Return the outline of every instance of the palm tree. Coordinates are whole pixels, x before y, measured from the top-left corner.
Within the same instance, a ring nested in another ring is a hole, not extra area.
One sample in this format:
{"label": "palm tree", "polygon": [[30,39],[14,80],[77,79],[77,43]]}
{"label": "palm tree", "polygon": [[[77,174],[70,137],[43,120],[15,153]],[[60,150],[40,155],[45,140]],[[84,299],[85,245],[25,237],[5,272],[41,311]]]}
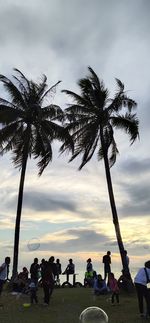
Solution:
{"label": "palm tree", "polygon": [[22,72],[17,69],[14,69],[16,73],[12,81],[3,75],[0,75],[0,81],[2,82],[5,89],[7,91],[8,99],[0,98],[0,121],[1,125],[0,134],[0,151],[1,155],[10,151],[13,153],[13,164],[21,170],[16,219],[15,229],[14,244],[13,267],[13,277],[15,277],[17,272],[18,262],[19,244],[20,224],[22,208],[24,184],[28,158],[34,157],[34,159],[39,158],[37,165],[39,170],[39,175],[41,175],[48,163],[52,161],[52,142],[56,139],[64,143],[65,146],[71,145],[73,147],[69,133],[61,124],[63,117],[63,112],[59,106],[53,104],[45,105],[45,99],[48,95],[53,93],[60,81],[48,89],[47,88],[47,77],[44,75],[39,83],[36,83],[26,78]]}
{"label": "palm tree", "polygon": [[[74,101],[66,110],[66,116],[69,121],[67,127],[71,135],[75,145],[75,149],[70,161],[74,160],[78,155],[82,154],[82,161],[80,165],[79,170],[91,159],[96,150],[98,159],[99,160],[104,159],[105,171],[112,214],[113,222],[115,227],[116,235],[121,257],[123,268],[128,270],[120,228],[119,223],[115,201],[111,177],[110,168],[115,163],[118,152],[117,145],[114,138],[114,127],[125,131],[130,136],[131,145],[139,135],[138,128],[138,120],[136,115],[131,112],[136,106],[136,102],[129,98],[125,92],[123,83],[118,79],[116,79],[117,85],[117,91],[113,99],[110,99],[108,90],[104,85],[103,81],[101,81],[91,67],[89,67],[89,76],[86,77],[79,80],[78,84],[80,88],[81,93],[80,95],[68,90],[63,90],[63,92],[70,96]],[[66,148],[62,146],[62,153]]]}

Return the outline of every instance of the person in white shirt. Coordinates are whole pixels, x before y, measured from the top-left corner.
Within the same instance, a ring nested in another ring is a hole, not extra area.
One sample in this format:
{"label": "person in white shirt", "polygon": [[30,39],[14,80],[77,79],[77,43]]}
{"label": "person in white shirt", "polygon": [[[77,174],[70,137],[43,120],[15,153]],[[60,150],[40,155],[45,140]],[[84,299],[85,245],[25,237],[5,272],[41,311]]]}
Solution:
{"label": "person in white shirt", "polygon": [[0,295],[1,295],[3,287],[3,286],[5,282],[8,278],[9,268],[10,261],[10,257],[6,257],[5,260],[5,261],[0,267]]}
{"label": "person in white shirt", "polygon": [[147,285],[150,281],[150,260],[145,263],[145,267],[144,267],[140,269],[135,277],[134,281],[136,289],[138,300],[140,315],[142,317],[144,317],[145,316],[144,311],[144,303],[143,305],[144,298],[145,298],[147,309],[146,315],[150,317],[150,299],[149,292],[147,286]]}

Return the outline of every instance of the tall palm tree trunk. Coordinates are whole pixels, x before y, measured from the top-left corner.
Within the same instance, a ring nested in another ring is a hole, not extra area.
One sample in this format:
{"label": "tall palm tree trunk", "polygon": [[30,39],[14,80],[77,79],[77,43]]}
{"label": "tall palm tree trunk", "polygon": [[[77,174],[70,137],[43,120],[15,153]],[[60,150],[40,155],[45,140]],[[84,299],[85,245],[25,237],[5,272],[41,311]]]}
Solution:
{"label": "tall palm tree trunk", "polygon": [[23,194],[25,177],[27,162],[28,155],[26,154],[25,158],[24,158],[22,166],[21,173],[20,181],[18,198],[17,211],[15,228],[14,245],[13,265],[12,280],[16,277],[18,269],[18,262],[19,246],[20,228],[21,215],[23,198]]}
{"label": "tall palm tree trunk", "polygon": [[106,149],[105,145],[102,128],[100,131],[101,141],[104,157],[105,172],[106,174],[107,184],[109,196],[110,203],[111,207],[113,222],[115,228],[116,236],[120,253],[122,262],[123,269],[129,272],[129,270],[125,254],[124,250],[125,251],[122,239],[120,228],[117,211],[115,201],[112,183],[108,158],[107,147]]}

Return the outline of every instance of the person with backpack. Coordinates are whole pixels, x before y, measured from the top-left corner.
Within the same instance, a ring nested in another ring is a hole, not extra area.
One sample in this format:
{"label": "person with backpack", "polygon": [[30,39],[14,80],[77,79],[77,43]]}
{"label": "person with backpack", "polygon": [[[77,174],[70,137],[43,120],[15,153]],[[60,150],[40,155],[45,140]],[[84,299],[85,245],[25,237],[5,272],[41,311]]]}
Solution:
{"label": "person with backpack", "polygon": [[5,261],[0,267],[0,295],[1,295],[3,288],[3,286],[6,280],[8,279],[9,271],[10,257],[6,257],[5,260]]}
{"label": "person with backpack", "polygon": [[[136,289],[138,301],[139,309],[140,313],[140,317],[150,317],[150,298],[149,291],[147,287],[147,285],[150,281],[150,260],[146,262],[144,267],[140,269],[139,270],[136,275],[134,279],[134,281]],[[147,309],[145,314],[144,312],[144,300],[145,299]]]}

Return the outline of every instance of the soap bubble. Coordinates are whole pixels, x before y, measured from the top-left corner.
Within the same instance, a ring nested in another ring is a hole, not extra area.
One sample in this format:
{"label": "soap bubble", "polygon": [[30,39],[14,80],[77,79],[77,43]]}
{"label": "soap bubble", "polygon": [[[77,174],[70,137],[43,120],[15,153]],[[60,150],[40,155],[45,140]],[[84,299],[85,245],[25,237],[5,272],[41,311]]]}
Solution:
{"label": "soap bubble", "polygon": [[107,323],[108,321],[108,317],[107,315],[101,308],[93,306],[94,307],[89,307],[82,311],[82,313],[80,315],[79,319],[81,323]]}
{"label": "soap bubble", "polygon": [[32,238],[31,241],[30,239],[27,245],[27,246],[30,251],[34,251],[40,248],[40,242],[38,238]]}

